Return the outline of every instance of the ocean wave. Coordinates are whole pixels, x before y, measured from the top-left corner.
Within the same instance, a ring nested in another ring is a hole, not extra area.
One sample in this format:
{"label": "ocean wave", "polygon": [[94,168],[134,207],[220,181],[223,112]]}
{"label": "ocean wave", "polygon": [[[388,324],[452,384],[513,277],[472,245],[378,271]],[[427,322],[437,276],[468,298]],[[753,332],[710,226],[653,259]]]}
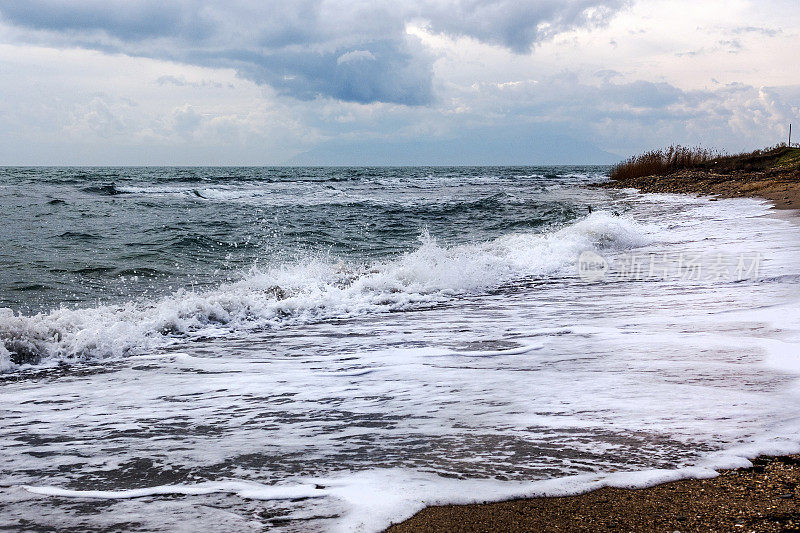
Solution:
{"label": "ocean wave", "polygon": [[[138,196],[168,196],[210,203],[254,203],[260,206],[281,207],[335,206],[352,208],[365,207],[411,210],[420,213],[429,212],[441,215],[463,212],[467,210],[489,210],[511,205],[519,206],[532,203],[530,200],[504,192],[475,197],[471,196],[463,198],[431,197],[422,202],[419,198],[387,197],[378,198],[371,194],[347,192],[331,188],[308,188],[299,198],[295,187],[286,187],[296,182],[276,183],[266,187],[262,184],[245,186],[240,185],[218,184],[202,187],[156,186],[116,186],[117,194],[128,194]],[[534,201],[537,205],[542,202]]]}
{"label": "ocean wave", "polygon": [[424,233],[416,250],[387,261],[366,265],[350,265],[325,258],[252,270],[240,280],[203,292],[179,291],[155,301],[131,301],[123,304],[81,309],[59,309],[31,316],[15,314],[11,309],[0,309],[0,371],[10,371],[22,365],[124,356],[165,346],[188,336],[263,329],[314,321],[417,308],[443,302],[460,295],[494,289],[526,277],[555,275],[572,266],[580,253],[587,250],[627,249],[652,242],[654,230],[630,219],[596,211],[582,220],[549,233],[513,233],[485,242],[445,247]]}
{"label": "ocean wave", "polygon": [[81,189],[84,192],[104,196],[114,196],[126,193],[117,187],[115,183],[108,183],[106,184],[94,185],[85,187]]}

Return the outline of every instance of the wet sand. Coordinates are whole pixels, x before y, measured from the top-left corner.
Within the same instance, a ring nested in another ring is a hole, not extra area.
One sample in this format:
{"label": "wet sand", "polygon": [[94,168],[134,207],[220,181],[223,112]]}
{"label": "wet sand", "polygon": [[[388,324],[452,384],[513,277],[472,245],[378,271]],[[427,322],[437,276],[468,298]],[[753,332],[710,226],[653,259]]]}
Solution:
{"label": "wet sand", "polygon": [[387,531],[392,533],[457,531],[462,532],[590,532],[603,531],[648,532],[779,532],[800,531],[800,455],[755,459],[753,468],[724,471],[713,479],[677,481],[640,490],[606,488],[573,497],[539,498],[473,505],[451,505],[426,508],[405,522],[390,527]]}

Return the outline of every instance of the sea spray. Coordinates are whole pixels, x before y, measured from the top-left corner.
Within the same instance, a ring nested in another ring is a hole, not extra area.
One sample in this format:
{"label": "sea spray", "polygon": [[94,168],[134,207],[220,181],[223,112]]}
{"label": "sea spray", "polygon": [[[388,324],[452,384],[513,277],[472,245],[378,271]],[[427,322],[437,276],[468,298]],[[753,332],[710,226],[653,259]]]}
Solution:
{"label": "sea spray", "polygon": [[313,259],[264,269],[253,268],[240,280],[206,291],[181,290],[155,301],[129,301],[122,304],[80,309],[63,308],[30,316],[16,314],[9,309],[0,310],[1,369],[6,372],[22,364],[117,357],[138,353],[164,346],[188,335],[215,335],[221,332],[246,331],[300,324],[331,318],[340,318],[425,307],[460,295],[494,289],[526,277],[573,274],[575,260],[584,250],[605,251],[622,250],[652,242],[657,230],[628,218],[604,212],[595,212],[573,224],[548,233],[512,233],[490,241],[445,247],[425,232],[421,235],[419,248],[390,260],[367,265],[347,264],[341,261]]}

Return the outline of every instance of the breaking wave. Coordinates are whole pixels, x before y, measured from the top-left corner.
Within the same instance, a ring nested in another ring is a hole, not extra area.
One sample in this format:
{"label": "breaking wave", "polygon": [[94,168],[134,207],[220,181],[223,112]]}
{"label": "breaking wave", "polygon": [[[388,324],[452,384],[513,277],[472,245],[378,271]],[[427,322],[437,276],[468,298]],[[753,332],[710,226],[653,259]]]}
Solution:
{"label": "breaking wave", "polygon": [[425,233],[420,238],[421,245],[415,250],[387,261],[366,265],[349,265],[331,260],[315,259],[263,269],[253,268],[240,280],[203,292],[181,290],[160,299],[81,309],[59,309],[30,316],[16,314],[10,309],[0,309],[0,372],[13,371],[23,365],[124,356],[165,346],[188,336],[264,329],[327,319],[417,308],[440,303],[461,295],[491,290],[527,277],[551,276],[569,272],[579,254],[586,250],[605,251],[629,249],[653,241],[653,229],[626,218],[597,211],[582,220],[549,233],[513,233],[490,241],[450,247],[442,246]]}

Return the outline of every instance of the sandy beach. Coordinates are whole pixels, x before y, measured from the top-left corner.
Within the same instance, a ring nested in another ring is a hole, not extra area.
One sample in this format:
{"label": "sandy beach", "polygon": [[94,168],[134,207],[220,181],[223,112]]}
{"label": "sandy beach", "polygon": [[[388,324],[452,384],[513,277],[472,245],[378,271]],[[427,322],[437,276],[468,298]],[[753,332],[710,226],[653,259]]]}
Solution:
{"label": "sandy beach", "polygon": [[521,532],[619,531],[644,532],[700,531],[709,532],[784,532],[800,530],[800,456],[766,457],[753,460],[753,468],[722,471],[718,477],[704,480],[684,480],[639,490],[607,488],[573,497],[527,499],[477,505],[429,507],[410,519],[387,530],[392,533],[447,531],[480,532],[498,531]]}
{"label": "sandy beach", "polygon": [[800,179],[797,173],[783,173],[769,176],[748,174],[716,174],[697,171],[683,171],[672,175],[642,178],[624,182],[611,182],[601,186],[612,188],[623,186],[637,189],[643,192],[680,193],[707,195],[722,198],[749,197],[760,197],[772,201],[777,209],[800,209]]}

